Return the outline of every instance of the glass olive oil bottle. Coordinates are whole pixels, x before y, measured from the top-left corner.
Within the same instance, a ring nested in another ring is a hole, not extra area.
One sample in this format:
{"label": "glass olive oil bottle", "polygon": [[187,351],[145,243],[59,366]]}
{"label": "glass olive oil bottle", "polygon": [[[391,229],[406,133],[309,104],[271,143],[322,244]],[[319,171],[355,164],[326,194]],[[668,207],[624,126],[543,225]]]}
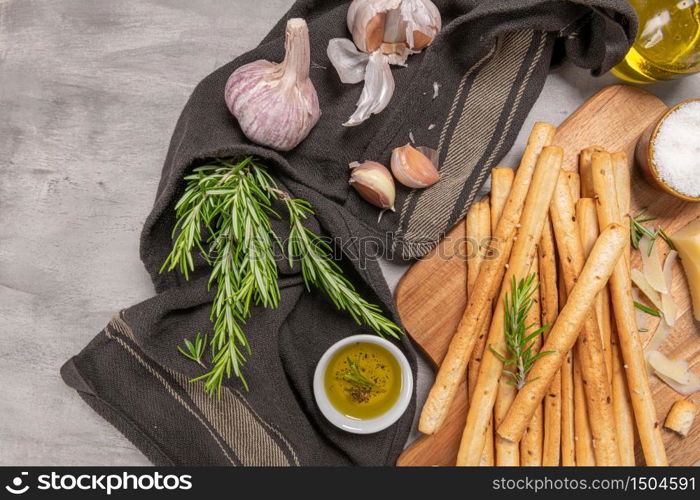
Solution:
{"label": "glass olive oil bottle", "polygon": [[639,29],[635,43],[623,61],[612,70],[613,74],[624,80],[634,83],[651,83],[661,80],[665,80],[700,71],[700,0],[629,0],[639,16]]}

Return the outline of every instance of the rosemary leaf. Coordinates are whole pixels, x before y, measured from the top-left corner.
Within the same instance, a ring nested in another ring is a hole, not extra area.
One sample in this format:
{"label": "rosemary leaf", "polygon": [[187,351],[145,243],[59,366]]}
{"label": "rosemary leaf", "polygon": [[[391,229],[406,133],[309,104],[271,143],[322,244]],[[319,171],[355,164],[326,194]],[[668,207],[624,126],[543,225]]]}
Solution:
{"label": "rosemary leaf", "polygon": [[508,383],[520,389],[527,383],[527,374],[538,359],[551,353],[551,351],[544,351],[534,354],[535,339],[549,329],[549,324],[533,331],[534,325],[526,325],[526,321],[534,302],[533,296],[539,285],[535,282],[536,274],[532,272],[528,277],[519,281],[513,276],[511,286],[511,292],[506,294],[504,300],[504,336],[506,343],[507,355],[500,353],[491,346],[488,347],[496,357],[503,362],[505,367],[515,367],[511,370],[504,368],[504,373],[512,378]]}

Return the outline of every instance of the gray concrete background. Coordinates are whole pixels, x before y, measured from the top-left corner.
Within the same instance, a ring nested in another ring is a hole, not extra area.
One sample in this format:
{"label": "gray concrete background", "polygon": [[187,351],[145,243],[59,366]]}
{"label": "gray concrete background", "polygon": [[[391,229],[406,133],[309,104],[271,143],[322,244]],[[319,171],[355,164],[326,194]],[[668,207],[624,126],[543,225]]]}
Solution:
{"label": "gray concrete background", "polygon": [[[59,378],[58,369],[66,359],[80,350],[106,323],[115,311],[149,297],[153,290],[138,257],[138,235],[152,202],[170,135],[180,111],[195,84],[210,71],[256,45],[293,0],[119,0],[0,0],[0,381],[0,465],[148,465],[147,461],[125,438],[93,412]],[[534,119],[559,123],[598,88],[615,81],[611,76],[595,80],[579,69],[566,67],[553,74],[505,163],[515,164]],[[700,95],[700,77],[649,87],[669,104]],[[384,267],[388,281],[393,287],[406,268],[388,263]],[[419,390],[423,394],[432,374],[424,366],[419,377]]]}

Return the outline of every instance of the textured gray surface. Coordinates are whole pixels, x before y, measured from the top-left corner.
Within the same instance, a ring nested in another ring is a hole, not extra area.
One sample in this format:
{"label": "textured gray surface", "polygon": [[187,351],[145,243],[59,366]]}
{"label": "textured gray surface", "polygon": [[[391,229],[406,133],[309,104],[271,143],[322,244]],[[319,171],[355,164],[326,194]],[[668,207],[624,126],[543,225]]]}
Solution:
{"label": "textured gray surface", "polygon": [[[292,4],[292,0],[197,0],[137,0],[112,2],[83,0],[0,0],[0,381],[0,464],[87,465],[144,465],[149,462],[124,438],[88,408],[58,377],[59,366],[88,342],[117,310],[149,297],[153,290],[138,258],[138,235],[153,198],[171,130],[193,86],[210,71],[257,44],[282,13]],[[518,142],[504,163],[514,163],[525,142],[527,130],[535,119],[558,123],[593,92],[614,79],[594,79],[571,67],[552,75]],[[700,94],[700,78],[694,77],[652,88],[669,103]],[[387,264],[385,269],[388,281],[394,286],[406,267]],[[423,394],[431,374],[423,368],[418,387]]]}

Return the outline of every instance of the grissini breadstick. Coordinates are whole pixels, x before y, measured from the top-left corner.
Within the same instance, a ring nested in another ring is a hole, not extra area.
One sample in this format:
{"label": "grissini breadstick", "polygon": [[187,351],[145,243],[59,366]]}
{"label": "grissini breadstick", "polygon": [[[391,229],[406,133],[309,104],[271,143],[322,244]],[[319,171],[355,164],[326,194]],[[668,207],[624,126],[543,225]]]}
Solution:
{"label": "grissini breadstick", "polygon": [[[553,325],[559,312],[559,301],[557,285],[557,273],[556,250],[551,225],[551,221],[548,217],[543,230],[543,234],[538,247],[538,256],[540,280],[540,297],[542,325]],[[561,369],[555,376],[545,399],[543,411],[543,424],[544,428],[542,466],[556,466],[560,465],[561,429],[562,418],[561,407]],[[549,332],[544,332],[545,339]]]}
{"label": "grissini breadstick", "polygon": [[[598,226],[597,213],[594,199],[590,198],[581,198],[576,204],[576,218],[585,257],[587,257],[599,234]],[[603,306],[603,301],[606,297],[602,291],[596,300],[596,313],[599,329],[608,382],[611,383],[612,377],[611,329],[609,316],[605,316],[606,310]],[[609,314],[609,307],[607,311]]]}
{"label": "grissini breadstick", "polygon": [[[620,210],[621,224],[628,230],[630,230],[632,213],[630,215],[631,207],[631,167],[628,163],[628,159],[626,153],[622,152],[611,153],[611,158],[618,202]],[[628,245],[625,252],[626,263],[631,269],[631,245]]]}
{"label": "grissini breadstick", "polygon": [[[559,373],[561,374],[561,412],[562,416],[561,425],[561,466],[575,466],[575,426],[574,417],[575,413],[574,396],[573,359],[573,355],[572,351],[567,351],[565,358]],[[563,274],[559,266],[558,284],[560,311],[565,305],[567,300],[566,291],[566,287],[563,280]]]}
{"label": "grissini breadstick", "polygon": [[[485,198],[472,205],[467,213],[466,222],[466,234],[467,242],[473,247],[468,256],[467,267],[467,292],[468,296],[472,294],[484,256],[485,249],[482,245],[491,237],[491,213],[489,199]],[[478,366],[481,360],[486,339],[486,332],[482,329],[475,343],[468,367],[468,393],[471,394],[478,372]]]}
{"label": "grissini breadstick", "polygon": [[[467,267],[467,296],[471,295],[484,255],[485,249],[481,247],[491,235],[491,213],[489,199],[485,198],[471,206],[467,214],[466,223],[466,240],[471,243],[473,250],[468,256]],[[482,328],[474,348],[468,367],[468,394],[470,394],[476,381],[478,373],[478,366],[482,358],[487,332],[486,328]],[[482,455],[481,465],[488,466],[494,466],[493,423],[491,429],[487,432],[486,441]],[[487,320],[486,325],[491,321]]]}
{"label": "grissini breadstick", "polygon": [[[612,329],[612,319],[609,286],[604,288],[600,295],[596,300],[596,310],[604,349],[606,352],[606,364],[610,380],[612,375],[612,351],[611,347]],[[581,191],[584,198],[594,199],[595,194],[594,190],[591,166],[591,160],[593,153],[605,151],[600,146],[593,146],[583,150],[580,155],[579,168],[581,183]],[[584,212],[585,216],[595,215],[597,220],[597,215],[594,204],[593,212],[591,215],[591,208],[587,206]],[[584,226],[593,229],[593,223],[587,222]],[[584,238],[584,248],[589,247]],[[597,222],[594,226],[598,227]]]}
{"label": "grissini breadstick", "polygon": [[490,201],[491,207],[491,224],[492,232],[495,233],[509,195],[511,191],[515,176],[515,172],[512,168],[506,167],[497,167],[492,170]]}
{"label": "grissini breadstick", "polygon": [[[626,375],[636,423],[645,459],[647,465],[668,465],[665,449],[648,380],[644,356],[635,320],[635,313],[632,296],[629,268],[624,258],[616,266],[610,281],[611,296],[621,352],[627,368]],[[620,223],[621,219],[610,155],[606,153],[594,153],[592,157],[592,171],[598,211],[599,225],[604,226],[611,223]]]}
{"label": "grissini breadstick", "polygon": [[558,147],[545,147],[540,155],[523,211],[502,287],[495,308],[487,342],[487,348],[484,353],[474,394],[470,405],[457,459],[457,465],[475,465],[474,461],[480,457],[484,444],[484,435],[492,414],[499,378],[503,369],[503,363],[489,348],[501,353],[506,352],[503,328],[504,318],[504,297],[510,290],[512,278],[524,277],[529,270],[536,251],[536,244],[541,237],[547,213],[547,208],[560,173],[563,151]]}
{"label": "grissini breadstick", "polygon": [[[494,423],[497,427],[505,416],[517,393],[517,389],[513,385],[508,383],[511,378],[503,372],[498,381],[497,395],[493,407]],[[496,466],[520,466],[520,450],[519,443],[505,440],[496,435],[494,438]]]}
{"label": "grissini breadstick", "polygon": [[581,151],[579,158],[579,172],[581,184],[581,197],[594,198],[594,191],[591,167],[591,160],[593,153],[605,151],[601,146],[591,146]]}
{"label": "grissini breadstick", "polygon": [[[525,466],[542,466],[543,440],[543,410],[541,405],[536,411],[531,421],[526,430],[520,443],[520,465]],[[533,300],[531,309],[527,319],[527,325],[531,325],[533,331],[538,329],[542,326],[541,319],[541,280],[539,273],[539,260],[536,253],[531,267],[530,274],[535,274],[538,287],[533,294],[532,298]],[[538,353],[542,345],[542,336],[540,335],[533,339],[533,353]]]}
{"label": "grissini breadstick", "polygon": [[614,330],[612,347],[613,355],[613,377],[612,381],[613,403],[616,421],[616,431],[618,435],[618,444],[620,451],[621,466],[635,466],[636,464],[634,448],[635,444],[635,425],[632,405],[621,354],[619,350],[618,343],[617,332]]}
{"label": "grissini breadstick", "polygon": [[555,374],[562,365],[566,354],[573,346],[594,302],[596,294],[605,286],[621,253],[628,236],[619,224],[612,224],[602,232],[573,288],[568,295],[567,303],[562,309],[543,346],[543,351],[552,351],[535,362],[527,378],[528,382],[519,392],[505,419],[497,429],[498,435],[512,441],[519,441],[527,425],[544,396]]}
{"label": "grissini breadstick", "polygon": [[[613,327],[610,306],[609,284],[605,291],[604,297],[608,321],[613,331],[611,337],[613,378],[612,382],[613,402],[616,420],[616,428],[622,466],[634,466],[636,462],[634,448],[635,442],[634,417],[622,358],[619,348],[619,342],[617,333]],[[631,221],[630,217],[631,193],[630,165],[629,167],[625,153],[614,153],[611,158],[613,163],[614,176],[619,208],[622,216],[622,224],[629,232]],[[625,254],[628,268],[631,264],[631,245],[627,244]]]}
{"label": "grissini breadstick", "polygon": [[[596,463],[601,466],[619,465],[619,451],[615,435],[612,399],[598,323],[594,307],[585,318],[577,345],[574,363],[579,366],[585,392],[591,434],[593,439]],[[577,218],[570,189],[561,181],[557,187],[551,203],[550,212],[567,292],[573,288],[583,267],[586,257],[580,236],[582,229],[580,225],[582,220]],[[583,411],[578,401],[575,410],[577,415]],[[577,454],[577,465],[581,465]],[[595,220],[587,220],[597,225]],[[581,427],[581,419],[579,418],[579,430]]]}
{"label": "grissini breadstick", "polygon": [[552,142],[555,128],[545,123],[537,123],[534,127],[501,217],[492,244],[494,257],[483,262],[471,297],[437,374],[436,379],[422,410],[419,422],[419,430],[424,433],[431,434],[437,431],[443,424],[460,383],[464,380],[467,364],[480,329],[490,313],[493,300],[497,294],[505,272],[505,265],[512,250],[513,240],[533,175],[538,156],[544,147]]}
{"label": "grissini breadstick", "polygon": [[581,181],[580,176],[577,172],[567,171],[564,173],[566,180],[568,186],[571,194],[571,197],[574,203],[575,204],[581,196],[580,194],[581,190]]}
{"label": "grissini breadstick", "polygon": [[596,466],[593,444],[593,439],[590,428],[585,392],[583,384],[583,379],[576,353],[578,346],[574,346],[574,403],[575,407],[574,422],[576,435],[575,440],[576,466]]}

